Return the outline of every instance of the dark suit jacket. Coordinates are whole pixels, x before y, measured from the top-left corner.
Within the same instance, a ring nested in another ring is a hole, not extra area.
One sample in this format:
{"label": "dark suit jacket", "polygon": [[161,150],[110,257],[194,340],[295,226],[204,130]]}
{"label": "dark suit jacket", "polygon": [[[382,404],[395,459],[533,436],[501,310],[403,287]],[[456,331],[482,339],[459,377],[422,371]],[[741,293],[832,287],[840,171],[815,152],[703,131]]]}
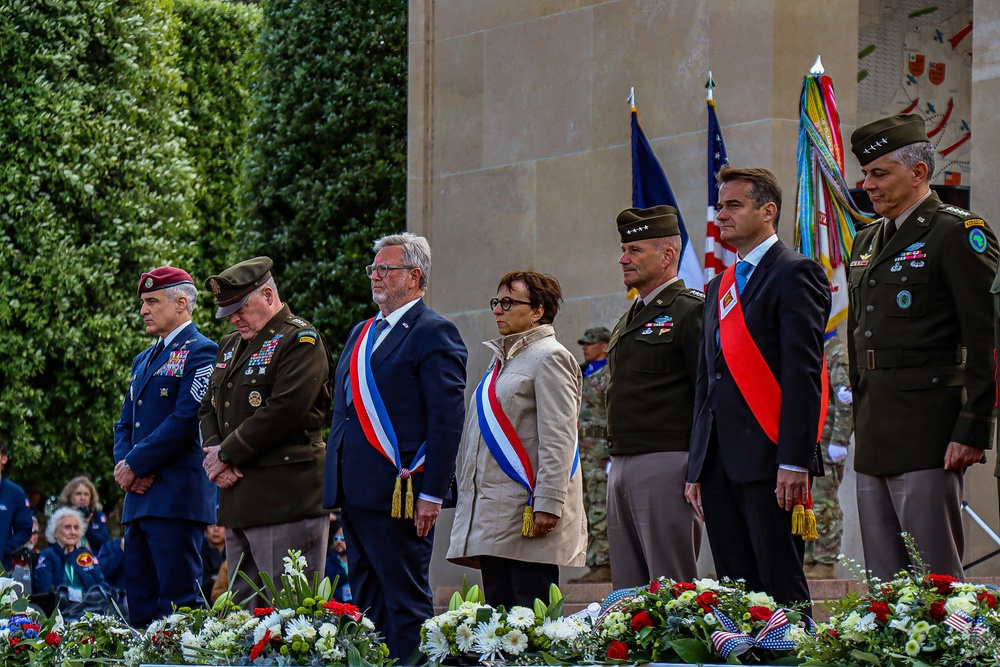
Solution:
{"label": "dark suit jacket", "polygon": [[122,521],[127,522],[146,517],[182,519],[209,524],[215,521],[215,492],[202,467],[203,455],[199,439],[197,418],[200,401],[207,387],[217,348],[217,344],[201,334],[192,322],[175,336],[172,342],[147,367],[147,360],[154,350],[153,345],[137,355],[132,364],[129,385],[118,421],[114,427],[114,454],[116,462],[125,459],[138,476],[156,475],[155,481],[145,494],[126,493]]}
{"label": "dark suit jacket", "polygon": [[736,483],[775,479],[779,465],[783,464],[818,470],[817,448],[824,349],[823,337],[830,306],[830,288],[824,272],[818,263],[786,247],[778,240],[765,254],[753,272],[741,296],[746,325],[781,389],[782,398],[777,447],[765,434],[742,397],[716,341],[719,324],[719,275],[710,283],[706,295],[702,338],[699,348],[699,367],[695,398],[695,419],[689,458],[688,482],[699,482],[711,437],[716,437],[727,476]]}
{"label": "dark suit jacket", "polygon": [[[408,466],[422,443],[427,442],[425,471],[413,475],[415,497],[422,492],[438,498],[446,498],[453,474],[464,421],[467,350],[456,326],[432,310],[421,300],[409,309],[374,351],[371,360],[373,376],[398,439],[402,466]],[[349,376],[350,356],[364,324],[359,322],[351,332],[336,370],[332,428],[327,444],[325,473],[324,506],[330,509],[344,504],[389,512],[397,469],[368,442],[362,430],[353,405],[347,406],[345,386]]]}

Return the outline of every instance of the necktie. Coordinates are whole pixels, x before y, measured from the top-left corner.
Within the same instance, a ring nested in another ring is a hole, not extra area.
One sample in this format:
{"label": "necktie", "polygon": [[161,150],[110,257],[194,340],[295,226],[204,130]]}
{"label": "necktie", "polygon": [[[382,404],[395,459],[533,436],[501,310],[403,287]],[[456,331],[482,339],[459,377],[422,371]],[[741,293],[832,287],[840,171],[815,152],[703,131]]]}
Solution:
{"label": "necktie", "polygon": [[735,274],[735,279],[737,286],[738,292],[741,296],[748,280],[749,276],[753,269],[754,265],[744,260],[740,260],[736,265]]}
{"label": "necktie", "polygon": [[628,317],[626,322],[627,326],[632,320],[635,316],[638,313],[644,308],[645,304],[642,299],[638,299],[635,304]]}
{"label": "necktie", "polygon": [[[387,320],[383,318],[379,318],[376,322],[373,337],[373,351],[374,349],[374,345],[377,344],[379,337],[384,330],[389,326]],[[353,402],[350,373],[348,373],[345,381],[346,401],[346,405],[350,406]]]}
{"label": "necktie", "polygon": [[161,338],[155,345],[151,354],[147,359],[145,370],[144,372],[148,372],[152,365],[154,361],[164,349],[164,344]]}
{"label": "necktie", "polygon": [[886,220],[884,227],[884,241],[883,245],[887,245],[894,234],[897,230],[897,226],[895,220]]}

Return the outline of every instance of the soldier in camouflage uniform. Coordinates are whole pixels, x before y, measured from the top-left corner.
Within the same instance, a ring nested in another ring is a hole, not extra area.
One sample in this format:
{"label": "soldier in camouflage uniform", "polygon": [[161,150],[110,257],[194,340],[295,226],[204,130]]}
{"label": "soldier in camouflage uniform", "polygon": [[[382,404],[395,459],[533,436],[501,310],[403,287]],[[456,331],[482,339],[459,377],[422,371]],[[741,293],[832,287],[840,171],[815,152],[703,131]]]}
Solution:
{"label": "soldier in camouflage uniform", "polygon": [[586,564],[591,570],[577,581],[582,582],[607,582],[611,580],[609,550],[607,531],[607,467],[609,460],[608,442],[606,436],[606,415],[605,396],[609,375],[607,363],[607,348],[611,333],[606,327],[594,327],[587,330],[578,342],[583,348],[585,363],[582,369],[584,376],[579,431],[580,460],[584,486],[584,503],[588,519],[588,547]]}
{"label": "soldier in camouflage uniform", "polygon": [[824,343],[829,383],[829,403],[821,440],[821,449],[826,475],[814,478],[812,486],[813,503],[819,536],[815,542],[807,542],[805,561],[807,579],[835,579],[835,565],[841,552],[841,542],[843,531],[843,516],[838,497],[838,491],[844,476],[845,463],[853,429],[852,406],[852,394],[849,379],[849,366],[847,349],[835,333]]}

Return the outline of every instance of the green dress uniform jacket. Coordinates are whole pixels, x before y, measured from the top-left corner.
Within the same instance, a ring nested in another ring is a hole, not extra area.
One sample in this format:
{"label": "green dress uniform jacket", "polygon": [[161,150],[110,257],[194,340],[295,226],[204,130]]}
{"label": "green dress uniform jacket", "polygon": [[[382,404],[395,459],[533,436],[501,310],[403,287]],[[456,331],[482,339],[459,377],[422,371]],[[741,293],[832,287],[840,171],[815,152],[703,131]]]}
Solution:
{"label": "green dress uniform jacket", "polygon": [[855,237],[850,268],[849,351],[856,437],[855,470],[877,477],[943,467],[945,453],[950,441],[985,449],[991,448],[995,421],[994,410],[996,395],[992,307],[989,291],[997,268],[998,246],[995,234],[983,220],[961,209],[943,204],[933,192],[917,207],[883,248],[884,218],[861,229]]}
{"label": "green dress uniform jacket", "polygon": [[330,360],[324,341],[310,323],[292,315],[286,304],[263,328],[253,340],[245,342],[237,331],[227,335],[220,344],[215,366],[199,412],[203,447],[221,445],[221,453],[245,475],[234,486],[220,491],[218,523],[229,528],[242,528],[292,522],[323,515],[322,501],[325,446],[321,433],[331,401]]}
{"label": "green dress uniform jacket", "polygon": [[672,451],[688,451],[693,419],[694,384],[697,376],[698,346],[701,333],[704,293],[686,287],[681,279],[664,288],[637,313],[635,302],[615,326],[608,347],[610,378],[607,389],[607,408],[608,437],[611,455],[625,455]]}

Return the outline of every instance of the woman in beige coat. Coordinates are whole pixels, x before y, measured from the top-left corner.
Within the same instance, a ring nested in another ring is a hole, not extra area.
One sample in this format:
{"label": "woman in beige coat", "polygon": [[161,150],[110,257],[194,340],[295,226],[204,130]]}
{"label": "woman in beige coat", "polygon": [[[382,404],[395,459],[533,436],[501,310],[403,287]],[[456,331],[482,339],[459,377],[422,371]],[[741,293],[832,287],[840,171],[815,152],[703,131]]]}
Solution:
{"label": "woman in beige coat", "polygon": [[457,466],[458,498],[448,557],[452,562],[481,569],[487,603],[496,606],[531,605],[536,597],[547,600],[549,584],[558,583],[559,567],[584,565],[587,535],[577,448],[577,421],[580,408],[582,378],[579,365],[570,352],[556,340],[552,325],[562,297],[557,279],[534,272],[510,272],[503,277],[491,303],[501,337],[484,343],[494,354],[494,363],[472,398],[467,414]]}

